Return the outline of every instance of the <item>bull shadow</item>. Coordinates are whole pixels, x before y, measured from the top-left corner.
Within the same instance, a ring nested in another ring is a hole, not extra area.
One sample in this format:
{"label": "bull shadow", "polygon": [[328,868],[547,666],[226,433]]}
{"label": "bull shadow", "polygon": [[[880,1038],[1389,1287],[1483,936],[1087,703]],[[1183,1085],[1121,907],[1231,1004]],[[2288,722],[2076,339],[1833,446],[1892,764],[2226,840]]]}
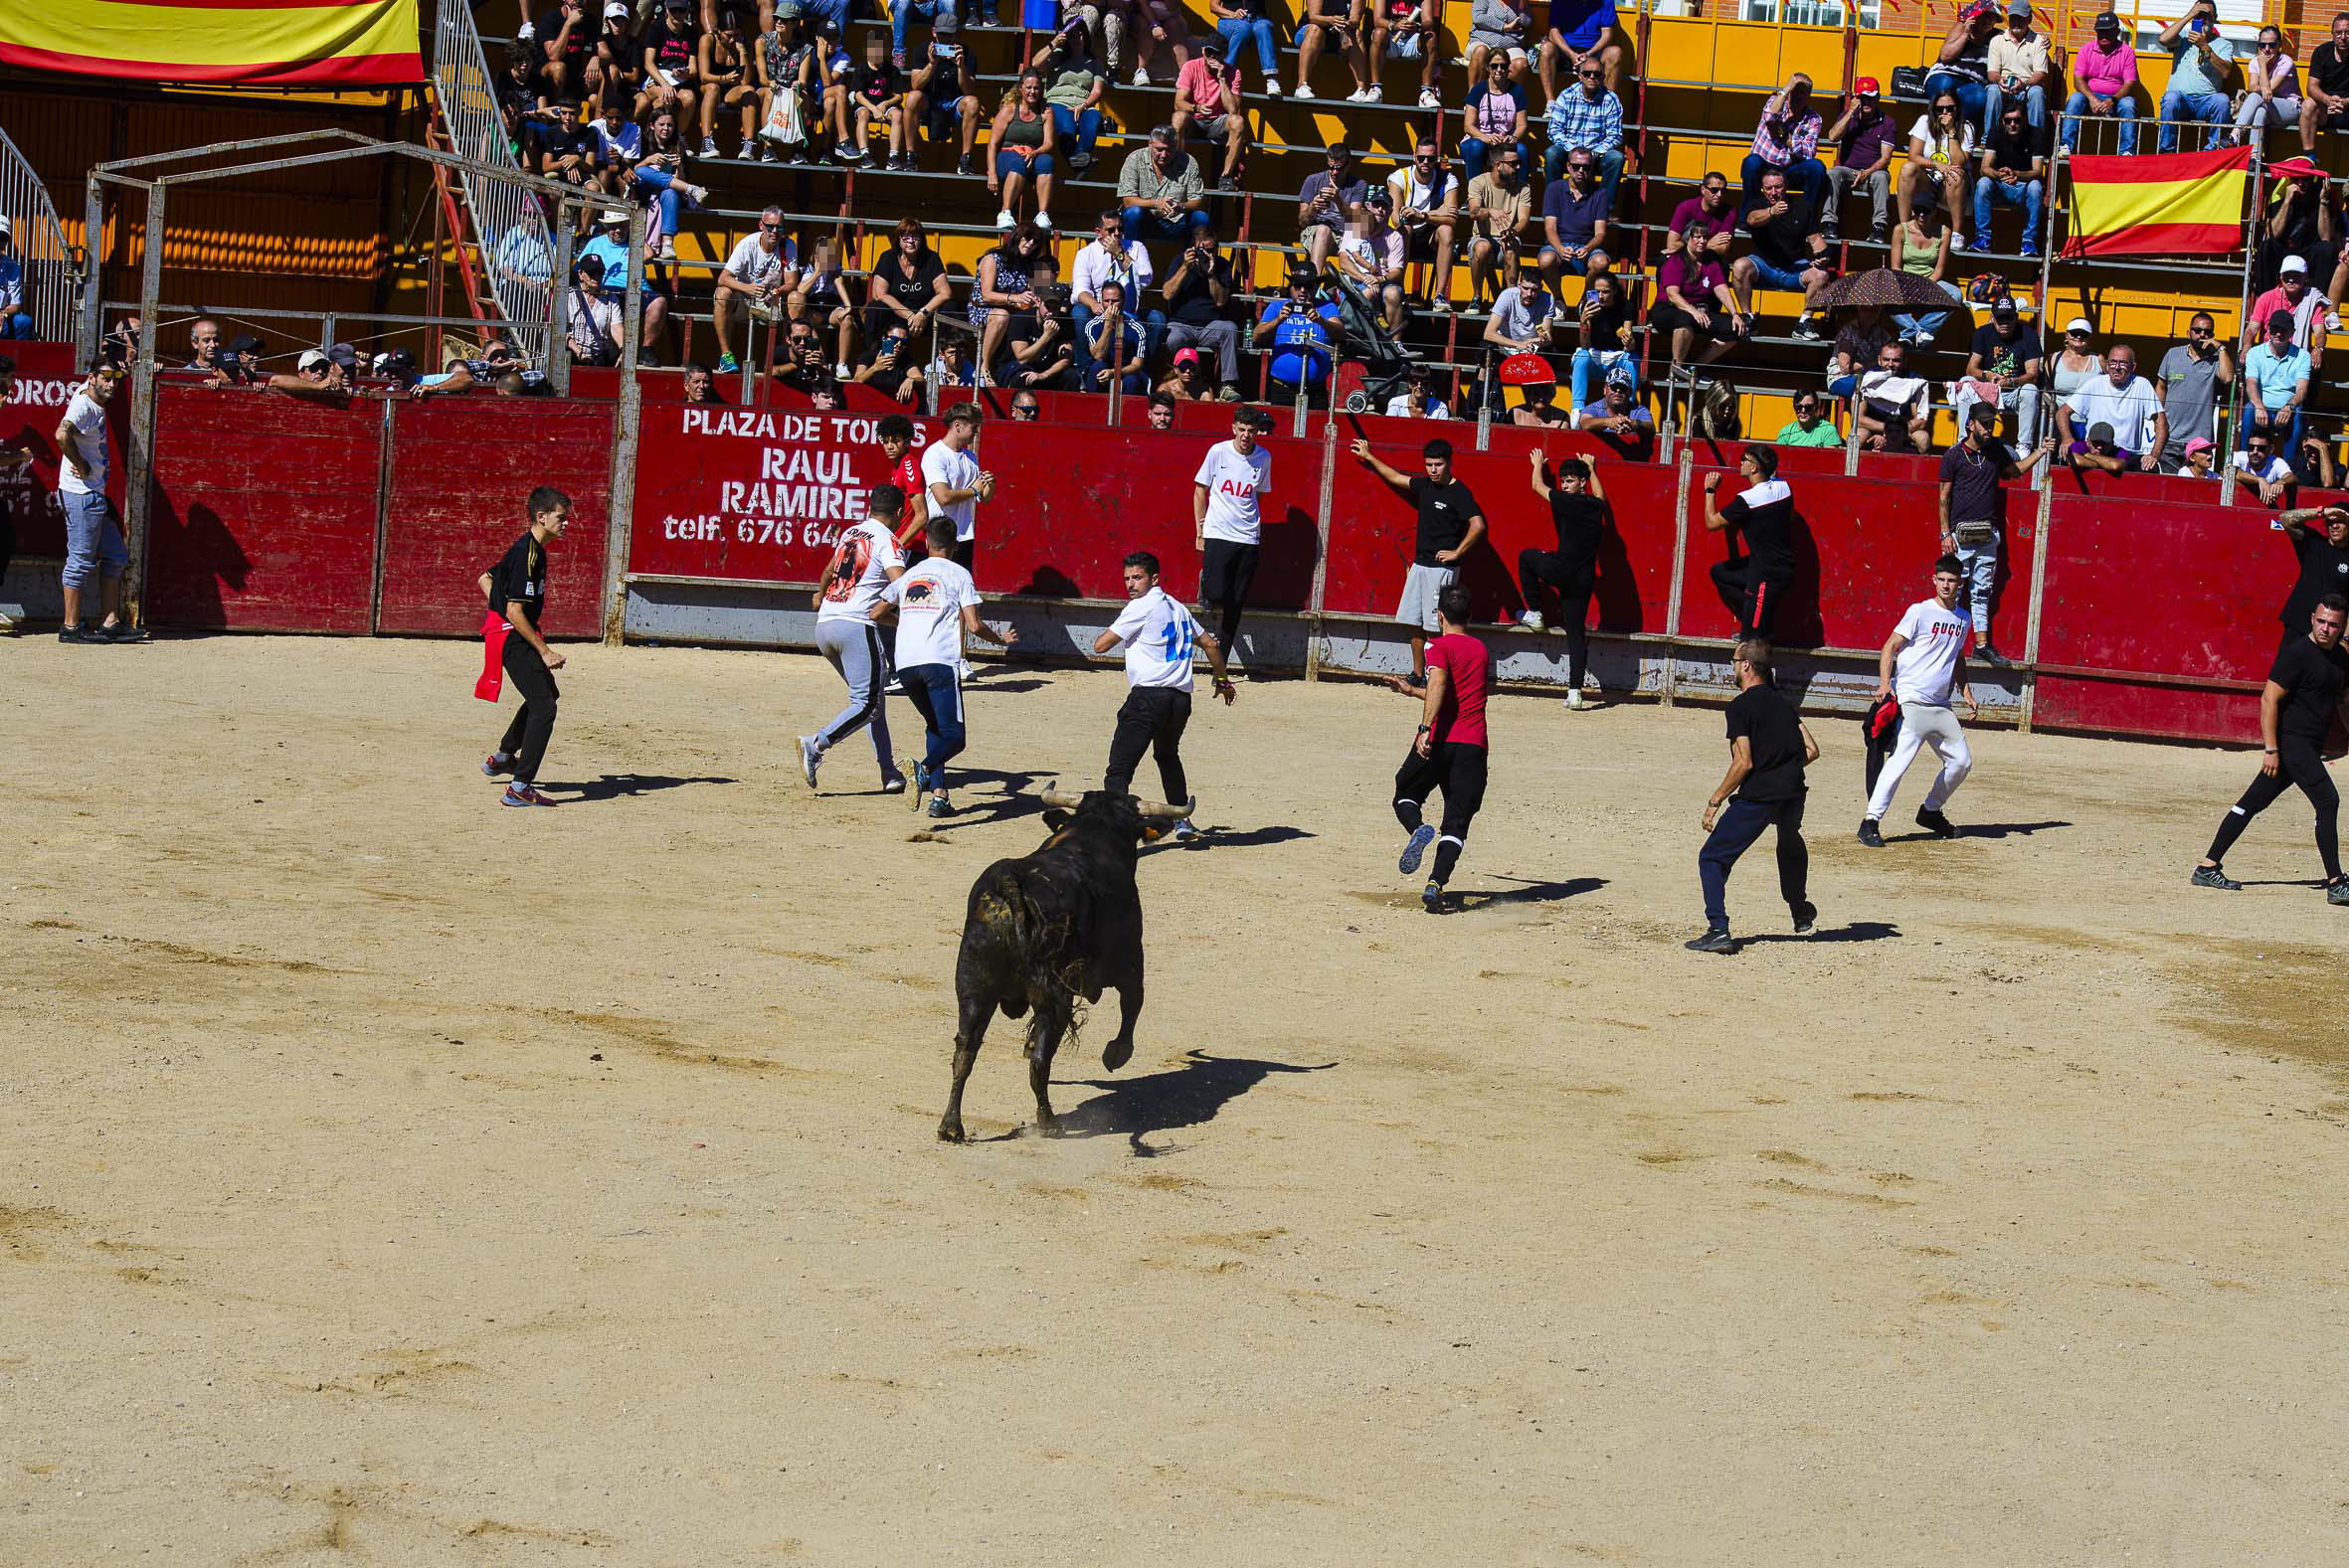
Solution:
{"label": "bull shadow", "polygon": [[1470,913],[1488,907],[1558,902],[1605,887],[1608,879],[1589,877],[1542,881],[1503,876],[1497,880],[1517,885],[1498,889],[1463,890],[1453,893],[1458,913]]}
{"label": "bull shadow", "polygon": [[1225,1107],[1272,1075],[1315,1073],[1336,1068],[1337,1062],[1308,1066],[1237,1057],[1218,1057],[1193,1049],[1174,1068],[1131,1078],[1069,1081],[1104,1092],[1060,1114],[1064,1137],[1127,1136],[1135,1156],[1153,1157],[1173,1150],[1149,1145],[1143,1140],[1149,1133],[1170,1132],[1210,1123]]}
{"label": "bull shadow", "polygon": [[568,797],[564,803],[588,803],[645,794],[682,786],[701,784],[731,785],[740,782],[734,778],[715,776],[693,777],[606,773],[593,781],[571,784],[548,784],[540,786],[546,790],[567,792]]}

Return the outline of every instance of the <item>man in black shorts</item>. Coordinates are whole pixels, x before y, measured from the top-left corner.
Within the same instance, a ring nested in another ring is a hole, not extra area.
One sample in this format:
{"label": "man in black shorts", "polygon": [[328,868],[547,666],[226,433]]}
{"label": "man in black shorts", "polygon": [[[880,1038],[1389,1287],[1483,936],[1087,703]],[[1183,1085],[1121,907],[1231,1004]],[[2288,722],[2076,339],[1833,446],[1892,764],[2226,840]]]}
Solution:
{"label": "man in black shorts", "polygon": [[1528,549],[1519,556],[1519,578],[1527,609],[1520,623],[1528,630],[1541,631],[1547,623],[1541,607],[1552,590],[1560,602],[1554,617],[1566,634],[1569,678],[1565,707],[1576,712],[1586,707],[1582,693],[1587,659],[1587,614],[1595,584],[1596,557],[1607,526],[1606,498],[1593,461],[1579,457],[1562,458],[1558,466],[1555,486],[1544,478],[1544,453],[1537,448],[1531,453],[1533,490],[1549,504],[1558,547],[1553,553]]}
{"label": "man in black shorts", "polygon": [[1770,824],[1777,827],[1776,853],[1781,893],[1790,910],[1796,935],[1808,935],[1815,929],[1816,907],[1807,900],[1807,849],[1800,831],[1807,790],[1805,769],[1820,751],[1790,702],[1774,688],[1769,644],[1751,638],[1739,640],[1732,659],[1740,690],[1724,715],[1731,756],[1726,774],[1710,798],[1701,822],[1709,835],[1698,859],[1709,927],[1702,936],[1684,945],[1693,952],[1730,954],[1736,951],[1725,912],[1725,884],[1736,861]]}
{"label": "man in black shorts", "polygon": [[1793,504],[1790,487],[1776,476],[1777,458],[1771,446],[1748,444],[1739,461],[1739,472],[1750,482],[1746,489],[1717,511],[1715,502],[1721,478],[1717,473],[1707,475],[1704,485],[1707,529],[1715,533],[1735,528],[1742,536],[1746,553],[1742,559],[1732,556],[1711,567],[1711,577],[1723,603],[1738,619],[1738,637],[1767,639],[1772,633],[1780,603],[1795,573],[1791,539]]}
{"label": "man in black shorts", "polygon": [[561,538],[571,518],[573,500],[559,489],[543,485],[530,492],[526,506],[530,527],[478,581],[487,607],[484,635],[487,666],[475,694],[493,703],[499,697],[497,671],[510,676],[523,701],[494,752],[481,764],[485,777],[511,776],[500,804],[510,806],[553,806],[556,802],[539,792],[534,784],[555,721],[560,693],[551,672],[564,666],[566,656],[548,647],[539,628],[546,597],[547,547]]}
{"label": "man in black shorts", "polygon": [[2223,858],[2255,816],[2295,784],[2315,808],[2315,837],[2326,880],[2325,889],[2329,904],[2349,907],[2349,877],[2343,876],[2338,847],[2338,792],[2325,768],[2322,750],[2349,685],[2349,652],[2342,648],[2344,624],[2349,622],[2349,598],[2332,592],[2320,600],[2311,614],[2309,632],[2286,643],[2275,660],[2261,694],[2260,717],[2263,751],[2260,773],[2224,819],[2207,855],[2191,874],[2194,886],[2234,891],[2243,885],[2224,875]]}
{"label": "man in black shorts", "polygon": [[[1412,747],[1396,777],[1394,811],[1409,835],[1398,864],[1402,873],[1415,874],[1431,841],[1438,846],[1432,876],[1422,889],[1422,905],[1430,914],[1444,913],[1444,892],[1486,788],[1489,741],[1486,723],[1486,699],[1491,683],[1492,653],[1467,631],[1471,601],[1466,588],[1452,583],[1435,595],[1441,634],[1427,646],[1422,720]],[[1428,795],[1439,786],[1446,797],[1441,832],[1424,822],[1421,809]],[[1394,676],[1387,684],[1406,695],[1422,697],[1422,689]]]}
{"label": "man in black shorts", "polygon": [[2349,510],[2336,505],[2285,510],[2277,519],[2298,559],[2298,577],[2280,611],[2283,630],[2278,652],[2305,636],[2315,608],[2327,594],[2349,594]]}

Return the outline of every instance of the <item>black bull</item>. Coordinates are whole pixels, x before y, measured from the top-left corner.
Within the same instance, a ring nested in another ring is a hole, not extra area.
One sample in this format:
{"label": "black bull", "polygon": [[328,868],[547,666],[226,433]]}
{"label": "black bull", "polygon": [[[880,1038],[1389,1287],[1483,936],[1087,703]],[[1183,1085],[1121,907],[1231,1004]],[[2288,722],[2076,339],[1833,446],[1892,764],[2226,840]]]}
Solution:
{"label": "black bull", "polygon": [[957,966],[958,1023],[950,1098],[939,1128],[940,1138],[959,1142],[965,1136],[961,1114],[963,1093],[988,1027],[998,1008],[1011,1019],[1029,1015],[1026,1052],[1039,1132],[1056,1134],[1060,1127],[1048,1099],[1048,1085],[1053,1055],[1073,1023],[1077,996],[1095,1003],[1107,987],[1119,990],[1120,1028],[1101,1054],[1104,1067],[1114,1072],[1129,1060],[1144,992],[1143,927],[1136,877],[1140,842],[1158,819],[1180,816],[1186,808],[1139,804],[1131,797],[1094,790],[1064,811],[1068,799],[1047,790],[1049,837],[1032,855],[995,861],[979,877],[971,893]]}

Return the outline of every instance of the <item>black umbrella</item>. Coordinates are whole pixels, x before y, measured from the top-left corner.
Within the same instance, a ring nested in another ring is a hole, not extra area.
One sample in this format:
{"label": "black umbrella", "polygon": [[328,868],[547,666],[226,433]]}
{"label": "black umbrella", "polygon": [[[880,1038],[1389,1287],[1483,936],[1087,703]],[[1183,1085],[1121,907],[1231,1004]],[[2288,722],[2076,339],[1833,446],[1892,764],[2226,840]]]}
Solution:
{"label": "black umbrella", "polygon": [[1941,284],[1924,276],[1893,268],[1881,267],[1840,276],[1829,285],[1821,299],[1826,307],[1874,306],[1898,310],[1947,310],[1957,303]]}

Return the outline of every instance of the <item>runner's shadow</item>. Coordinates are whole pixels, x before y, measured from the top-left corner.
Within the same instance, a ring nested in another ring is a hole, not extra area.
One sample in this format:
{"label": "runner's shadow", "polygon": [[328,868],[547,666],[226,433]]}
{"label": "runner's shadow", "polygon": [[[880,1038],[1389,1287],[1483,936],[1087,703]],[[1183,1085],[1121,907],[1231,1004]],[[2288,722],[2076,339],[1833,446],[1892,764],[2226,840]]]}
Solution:
{"label": "runner's shadow", "polygon": [[983,678],[976,669],[973,677],[965,686],[965,690],[991,694],[1002,693],[1013,694],[1038,690],[1049,684],[1047,680],[1036,678]]}
{"label": "runner's shadow", "polygon": [[1497,891],[1489,890],[1464,891],[1456,894],[1458,910],[1464,913],[1496,905],[1557,902],[1607,886],[1607,879],[1584,877],[1558,881],[1534,881],[1504,876],[1503,881],[1516,882],[1519,886]]}
{"label": "runner's shadow", "polygon": [[2320,878],[2294,879],[2243,880],[2240,885],[2246,889],[2260,887],[2290,887],[2320,889],[2327,885],[2321,877]]}
{"label": "runner's shadow", "polygon": [[1063,1135],[1081,1137],[1122,1134],[1130,1140],[1132,1154],[1149,1158],[1172,1150],[1152,1147],[1143,1141],[1146,1134],[1202,1125],[1213,1120],[1225,1106],[1271,1075],[1322,1072],[1338,1066],[1336,1062],[1304,1066],[1247,1058],[1211,1056],[1194,1048],[1174,1069],[1123,1079],[1073,1081],[1104,1092],[1061,1114]]}
{"label": "runner's shadow", "polygon": [[958,789],[975,783],[999,784],[1000,794],[981,797],[976,803],[966,805],[951,817],[937,822],[938,827],[967,827],[1000,823],[1039,813],[1044,808],[1041,799],[1030,788],[1044,775],[949,767],[949,780]]}
{"label": "runner's shadow", "polygon": [[1181,842],[1166,838],[1145,846],[1141,853],[1150,854],[1166,851],[1191,852],[1215,848],[1233,848],[1275,844],[1316,837],[1311,831],[1283,824],[1274,824],[1239,832],[1233,832],[1218,828],[1208,828],[1197,838]]}
{"label": "runner's shadow", "polygon": [[1959,838],[1978,838],[2001,839],[2013,836],[2026,836],[2046,831],[2070,828],[2075,824],[2067,820],[2048,820],[2036,822],[1961,824],[1958,829]]}
{"label": "runner's shadow", "polygon": [[733,784],[740,782],[732,778],[712,776],[688,778],[667,776],[606,773],[596,781],[571,784],[551,784],[540,787],[551,790],[570,790],[572,803],[604,801],[623,796],[634,796],[675,787],[698,784]]}
{"label": "runner's shadow", "polygon": [[1740,945],[1787,942],[1796,943],[1858,943],[1899,938],[1902,934],[1892,924],[1873,921],[1858,921],[1839,928],[1821,929],[1808,936],[1799,936],[1789,933],[1768,933],[1737,938]]}

